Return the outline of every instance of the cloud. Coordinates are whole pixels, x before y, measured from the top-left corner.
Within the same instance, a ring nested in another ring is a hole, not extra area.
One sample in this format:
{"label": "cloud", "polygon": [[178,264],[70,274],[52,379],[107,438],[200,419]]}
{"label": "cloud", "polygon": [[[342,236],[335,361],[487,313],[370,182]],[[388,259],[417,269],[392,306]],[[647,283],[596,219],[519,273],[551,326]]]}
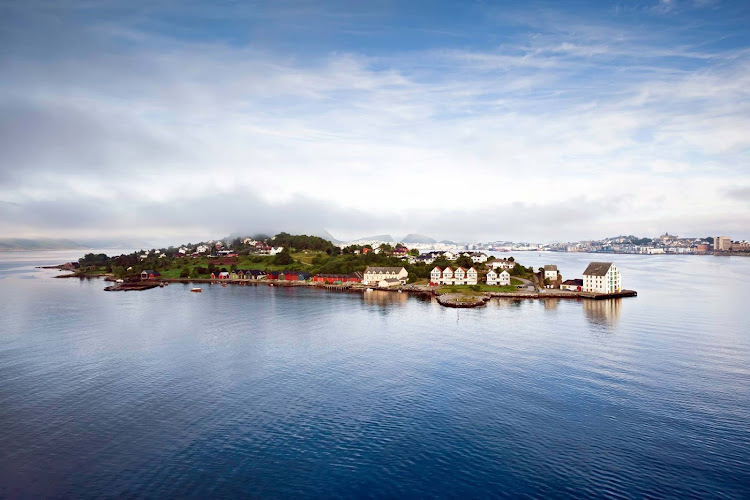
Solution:
{"label": "cloud", "polygon": [[[535,29],[512,32],[497,44],[442,45],[445,39],[414,50],[392,46],[384,51],[335,41],[336,50],[308,50],[275,38],[265,45],[204,32],[200,22],[191,38],[156,15],[123,14],[115,1],[104,8],[90,7],[85,18],[57,9],[11,10],[15,25],[2,24],[8,49],[0,57],[4,81],[0,91],[0,198],[14,205],[0,205],[4,219],[0,228],[8,236],[58,232],[95,236],[96,232],[198,238],[203,231],[214,237],[239,230],[265,231],[325,228],[338,235],[421,232],[441,238],[552,240],[656,230],[668,218],[682,233],[701,230],[712,222],[737,228],[750,214],[732,195],[717,198],[730,179],[741,185],[750,183],[747,168],[750,120],[750,51],[736,46],[718,48],[671,25],[659,30],[605,20],[571,21],[548,10],[536,19],[523,19]],[[249,22],[292,23],[304,14],[283,9],[252,14],[235,5],[231,12]],[[360,11],[351,15],[318,18],[328,27],[372,21]],[[170,11],[169,1],[155,7],[157,14]],[[216,14],[226,23],[231,16],[221,9]],[[312,44],[324,39],[316,28]]]}
{"label": "cloud", "polygon": [[724,193],[729,197],[734,200],[750,204],[750,186],[734,186],[725,188]]}

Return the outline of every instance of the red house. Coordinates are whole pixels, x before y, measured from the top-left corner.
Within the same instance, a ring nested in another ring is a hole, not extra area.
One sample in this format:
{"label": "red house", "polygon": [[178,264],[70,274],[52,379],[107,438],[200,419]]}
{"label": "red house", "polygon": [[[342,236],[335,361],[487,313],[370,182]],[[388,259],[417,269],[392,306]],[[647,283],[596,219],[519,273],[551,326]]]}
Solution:
{"label": "red house", "polygon": [[351,274],[319,274],[314,276],[313,279],[314,282],[327,283],[329,284],[337,282],[345,283],[346,282],[361,282],[362,278],[362,273],[353,273]]}
{"label": "red house", "polygon": [[406,247],[400,246],[398,247],[397,247],[393,250],[392,255],[395,257],[401,257],[408,256],[410,250]]}

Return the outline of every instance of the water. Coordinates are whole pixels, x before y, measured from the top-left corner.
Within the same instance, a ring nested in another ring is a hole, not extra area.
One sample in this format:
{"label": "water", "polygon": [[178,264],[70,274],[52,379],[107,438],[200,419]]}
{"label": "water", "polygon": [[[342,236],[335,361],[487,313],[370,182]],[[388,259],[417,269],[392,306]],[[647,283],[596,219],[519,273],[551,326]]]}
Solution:
{"label": "water", "polygon": [[579,276],[589,260],[614,260],[622,270],[625,287],[639,290],[638,298],[601,302],[496,300],[484,308],[458,311],[400,293],[348,294],[301,288],[203,285],[203,294],[190,293],[188,284],[141,292],[105,293],[103,281],[52,279],[57,271],[33,269],[33,265],[61,262],[79,256],[75,253],[0,254],[0,497],[405,497],[479,497],[748,498],[750,481],[750,329],[748,325],[750,258],[515,253],[525,266],[557,263],[565,279]]}

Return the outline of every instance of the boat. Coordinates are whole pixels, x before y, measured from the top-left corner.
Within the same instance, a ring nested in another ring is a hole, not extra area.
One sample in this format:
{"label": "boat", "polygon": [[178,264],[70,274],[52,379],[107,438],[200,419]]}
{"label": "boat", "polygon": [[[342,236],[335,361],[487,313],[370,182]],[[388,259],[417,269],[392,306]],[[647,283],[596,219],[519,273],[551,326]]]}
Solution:
{"label": "boat", "polygon": [[198,287],[191,288],[190,292],[198,292],[198,293],[202,292],[202,289],[199,287]]}
{"label": "boat", "polygon": [[124,280],[122,279],[118,279],[117,278],[116,283],[124,283]]}
{"label": "boat", "polygon": [[228,285],[226,283],[222,283],[221,285],[222,287],[226,287]]}

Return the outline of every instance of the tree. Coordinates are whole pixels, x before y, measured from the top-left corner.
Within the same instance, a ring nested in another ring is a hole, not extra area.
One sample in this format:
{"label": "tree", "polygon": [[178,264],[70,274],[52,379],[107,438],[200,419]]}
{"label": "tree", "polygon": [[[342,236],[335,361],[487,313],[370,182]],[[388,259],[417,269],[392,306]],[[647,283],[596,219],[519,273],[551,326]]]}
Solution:
{"label": "tree", "polygon": [[510,256],[507,260],[511,262],[515,262],[515,260],[513,256]]}
{"label": "tree", "polygon": [[418,256],[420,253],[418,249],[414,248],[413,247],[410,251],[409,249],[409,255],[414,256]]}
{"label": "tree", "polygon": [[194,267],[191,271],[190,273],[190,277],[195,278],[199,278],[201,275],[206,273],[201,273],[201,270],[204,270],[205,268],[198,267]]}
{"label": "tree", "polygon": [[181,271],[180,274],[180,278],[188,278],[190,274],[190,270],[188,267],[184,267]]}
{"label": "tree", "polygon": [[286,249],[274,256],[273,260],[273,264],[278,265],[286,265],[293,264],[294,260],[289,252]]}
{"label": "tree", "polygon": [[113,273],[117,278],[121,278],[124,277],[125,273],[125,268],[122,266],[117,266],[113,268]]}
{"label": "tree", "polygon": [[455,265],[458,267],[459,266],[465,269],[469,269],[469,268],[473,267],[473,262],[471,258],[467,256],[461,256],[455,261]]}

